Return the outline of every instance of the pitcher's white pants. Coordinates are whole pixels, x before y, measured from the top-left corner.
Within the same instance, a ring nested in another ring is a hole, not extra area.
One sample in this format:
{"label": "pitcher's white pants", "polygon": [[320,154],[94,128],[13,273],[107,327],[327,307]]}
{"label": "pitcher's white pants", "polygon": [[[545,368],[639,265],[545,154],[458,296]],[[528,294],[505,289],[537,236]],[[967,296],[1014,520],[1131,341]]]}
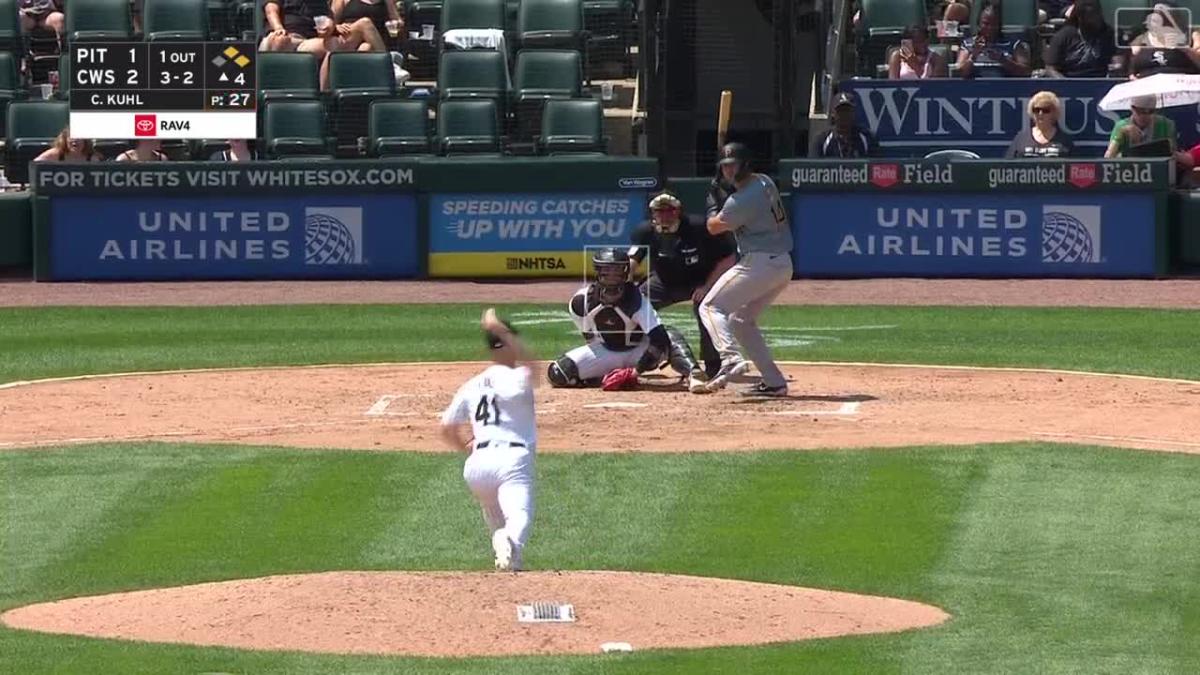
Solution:
{"label": "pitcher's white pants", "polygon": [[513,568],[520,568],[522,550],[529,538],[534,510],[534,450],[528,447],[514,447],[505,442],[494,442],[481,446],[477,445],[464,464],[463,477],[479,504],[491,535],[502,529],[513,546]]}

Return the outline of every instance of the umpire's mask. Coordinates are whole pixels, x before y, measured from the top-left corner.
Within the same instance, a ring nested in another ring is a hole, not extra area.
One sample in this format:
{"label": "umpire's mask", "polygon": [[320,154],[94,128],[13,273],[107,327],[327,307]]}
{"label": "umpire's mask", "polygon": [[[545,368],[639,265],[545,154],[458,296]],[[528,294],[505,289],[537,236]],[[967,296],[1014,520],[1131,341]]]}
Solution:
{"label": "umpire's mask", "polygon": [[667,192],[663,192],[652,199],[649,204],[654,229],[658,232],[664,234],[672,234],[678,230],[682,211],[682,205],[679,199]]}

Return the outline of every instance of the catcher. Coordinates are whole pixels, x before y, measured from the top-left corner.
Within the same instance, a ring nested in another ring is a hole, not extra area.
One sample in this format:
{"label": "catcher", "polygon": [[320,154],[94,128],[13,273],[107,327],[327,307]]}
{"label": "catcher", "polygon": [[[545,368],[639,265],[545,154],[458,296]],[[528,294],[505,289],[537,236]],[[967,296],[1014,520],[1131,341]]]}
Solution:
{"label": "catcher", "polygon": [[679,331],[660,322],[657,312],[630,280],[631,260],[626,250],[604,247],[591,257],[595,270],[595,281],[580,289],[570,300],[568,310],[586,343],[572,350],[549,364],[547,378],[554,387],[581,387],[601,385],[606,391],[636,387],[639,374],[659,369],[665,361],[683,378],[689,378],[702,389],[706,379],[685,338]]}

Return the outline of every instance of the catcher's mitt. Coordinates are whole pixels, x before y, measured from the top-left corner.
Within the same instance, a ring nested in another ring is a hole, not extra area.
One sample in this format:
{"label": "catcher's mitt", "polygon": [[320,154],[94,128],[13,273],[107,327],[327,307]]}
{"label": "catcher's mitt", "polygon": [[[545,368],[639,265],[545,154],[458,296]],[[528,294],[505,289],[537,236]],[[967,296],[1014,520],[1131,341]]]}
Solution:
{"label": "catcher's mitt", "polygon": [[609,391],[629,390],[636,389],[638,384],[638,374],[635,368],[628,367],[613,370],[606,375],[602,381],[602,390]]}

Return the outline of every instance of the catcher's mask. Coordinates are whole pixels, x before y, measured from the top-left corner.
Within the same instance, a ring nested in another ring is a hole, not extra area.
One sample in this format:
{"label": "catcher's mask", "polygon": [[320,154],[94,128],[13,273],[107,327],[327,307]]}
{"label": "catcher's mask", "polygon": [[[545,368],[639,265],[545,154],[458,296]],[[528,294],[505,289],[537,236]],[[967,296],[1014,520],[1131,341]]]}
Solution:
{"label": "catcher's mask", "polygon": [[630,258],[626,251],[616,248],[604,248],[597,251],[593,256],[592,261],[595,269],[596,283],[599,287],[599,299],[606,304],[612,304],[617,302],[623,294],[625,285],[628,281],[631,268]]}
{"label": "catcher's mask", "polygon": [[718,163],[719,167],[734,165],[736,169],[733,180],[740,181],[750,175],[751,171],[751,154],[749,148],[742,143],[732,142],[723,146]]}
{"label": "catcher's mask", "polygon": [[663,192],[652,199],[649,204],[654,229],[659,233],[670,234],[678,231],[682,210],[682,205],[679,199],[667,192]]}

